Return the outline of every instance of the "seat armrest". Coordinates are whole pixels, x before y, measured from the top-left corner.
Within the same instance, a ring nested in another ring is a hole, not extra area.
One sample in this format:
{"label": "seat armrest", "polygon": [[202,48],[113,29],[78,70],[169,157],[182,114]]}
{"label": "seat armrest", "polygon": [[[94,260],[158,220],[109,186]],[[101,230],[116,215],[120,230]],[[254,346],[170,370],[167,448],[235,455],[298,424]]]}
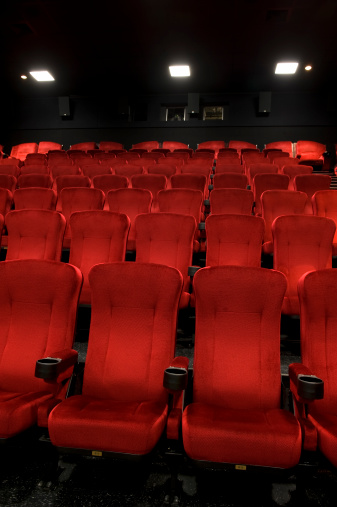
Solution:
{"label": "seat armrest", "polygon": [[200,222],[198,225],[198,230],[202,231],[206,230],[205,222],[203,221],[204,222]]}
{"label": "seat armrest", "polygon": [[304,365],[300,363],[291,363],[289,367],[290,387],[291,391],[297,400],[303,403],[307,403],[316,400],[323,399],[324,395],[324,381],[318,377],[312,374],[309,368]]}
{"label": "seat armrest", "polygon": [[59,351],[55,353],[48,357],[42,358],[36,361],[35,372],[35,377],[44,379],[46,381],[60,382],[72,374],[68,370],[74,366],[78,359],[78,352],[72,349],[68,350]]}

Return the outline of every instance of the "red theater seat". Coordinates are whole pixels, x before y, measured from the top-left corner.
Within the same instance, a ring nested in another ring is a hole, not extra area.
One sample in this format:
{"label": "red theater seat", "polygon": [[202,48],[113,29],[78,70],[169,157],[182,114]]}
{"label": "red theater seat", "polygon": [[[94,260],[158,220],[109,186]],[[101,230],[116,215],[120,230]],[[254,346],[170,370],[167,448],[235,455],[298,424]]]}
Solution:
{"label": "red theater seat", "polygon": [[38,146],[38,153],[46,154],[51,150],[62,150],[62,145],[58,143],[54,142],[46,141],[45,142],[41,141]]}
{"label": "red theater seat", "polygon": [[196,319],[193,394],[193,402],[186,407],[183,414],[182,429],[184,449],[189,457],[211,467],[221,464],[285,468],[291,468],[298,464],[302,446],[300,425],[293,414],[281,408],[280,349],[280,324],[281,308],[286,286],[284,274],[267,269],[236,266],[205,267],[196,273],[194,282],[196,305]]}
{"label": "red theater seat", "polygon": [[230,265],[235,265],[257,267],[261,267],[261,262],[262,244],[264,232],[264,220],[260,217],[240,214],[224,214],[220,215],[212,214],[207,217],[205,222],[207,243],[206,258],[206,266]]}
{"label": "red theater seat", "polygon": [[140,142],[132,145],[132,148],[137,148],[144,149],[148,151],[150,151],[153,149],[159,148],[159,142],[157,141],[147,141],[143,142]]}
{"label": "red theater seat", "polygon": [[97,149],[97,146],[95,142],[82,142],[73,145],[70,147],[70,151],[74,150],[78,150],[85,151]]}
{"label": "red theater seat", "polygon": [[305,192],[309,198],[306,211],[308,213],[313,212],[311,199],[314,193],[320,190],[326,190],[330,189],[331,181],[331,176],[324,174],[301,174],[294,177],[294,189],[300,191]]}
{"label": "red theater seat", "polygon": [[293,165],[286,165],[282,167],[280,172],[283,174],[288,175],[290,179],[288,189],[290,190],[294,190],[294,179],[297,175],[304,174],[312,174],[313,170],[313,167],[311,166],[295,164],[291,164]]}
{"label": "red theater seat", "polygon": [[213,180],[214,189],[227,188],[247,189],[248,182],[248,178],[245,174],[224,172],[225,173],[215,173]]}
{"label": "red theater seat", "polygon": [[60,194],[57,205],[60,207],[60,211],[66,219],[67,223],[66,229],[64,237],[63,248],[70,248],[70,235],[69,220],[72,213],[76,211],[81,211],[102,210],[104,205],[104,195],[103,191],[95,188],[75,187],[68,188],[63,188]]}
{"label": "red theater seat", "polygon": [[244,188],[215,188],[210,194],[210,208],[211,214],[223,214],[227,213],[234,214],[244,214],[251,215],[252,213],[254,198],[253,192]]}
{"label": "red theater seat", "polygon": [[23,143],[12,147],[11,151],[10,156],[11,157],[24,161],[28,153],[37,153],[38,151],[38,147],[37,143]]}
{"label": "red theater seat", "polygon": [[21,174],[17,180],[17,184],[18,188],[38,187],[45,188],[51,188],[53,184],[53,180],[49,174],[39,174],[34,173],[30,174]]}
{"label": "red theater seat", "polygon": [[179,305],[180,309],[188,306],[190,298],[190,279],[188,275],[188,268],[192,265],[193,245],[196,227],[196,221],[194,217],[190,215],[184,215],[172,213],[150,213],[138,215],[135,220],[136,238],[136,262],[157,263],[177,268],[182,274],[184,281],[184,286]]}
{"label": "red theater seat", "polygon": [[6,225],[8,233],[8,245],[6,257],[6,261],[16,259],[30,259],[51,260],[60,261],[61,257],[62,245],[66,224],[65,218],[58,212],[44,209],[24,209],[9,212],[6,217]]}
{"label": "red theater seat", "polygon": [[82,394],[69,397],[52,411],[49,417],[49,433],[53,445],[70,450],[78,449],[87,454],[97,451],[104,453],[118,453],[118,457],[143,456],[152,451],[164,433],[168,417],[168,393],[163,386],[164,371],[172,364],[174,358],[176,331],[177,309],[182,286],[182,275],[175,269],[160,265],[126,262],[95,265],[89,273],[89,280],[92,292],[92,307],[90,331]]}
{"label": "red theater seat", "polygon": [[293,146],[291,141],[277,141],[275,142],[271,142],[266,144],[265,147],[267,149],[279,149],[283,151],[284,152],[288,153],[291,158],[293,155]]}
{"label": "red theater seat", "polygon": [[137,188],[149,190],[152,194],[152,198],[151,211],[154,212],[158,211],[158,192],[161,190],[166,189],[167,185],[167,179],[165,175],[161,174],[139,174],[131,177],[131,182],[132,188]]}
{"label": "red theater seat", "polygon": [[276,189],[264,191],[261,197],[262,216],[265,221],[265,231],[263,247],[263,253],[268,254],[273,254],[273,249],[272,224],[276,218],[282,215],[286,215],[305,214],[305,210],[308,197],[304,192],[285,190],[274,190]]}
{"label": "red theater seat", "polygon": [[[304,449],[314,451],[318,448],[329,459],[333,466],[337,467],[337,416],[336,412],[337,392],[337,372],[336,363],[337,359],[336,324],[337,273],[334,268],[309,272],[301,277],[298,284],[300,307],[301,339],[301,356],[302,364],[293,364],[289,365],[290,386],[294,396],[295,409],[307,438],[304,441]],[[298,385],[300,378],[304,384],[315,385],[322,388],[324,384],[324,397],[323,389],[319,389],[319,396],[313,391],[309,401],[304,399]]]}
{"label": "red theater seat", "polygon": [[[0,278],[1,282],[0,301],[0,338],[1,342],[0,393],[0,439],[6,439],[16,435],[37,423],[41,426],[46,426],[46,416],[49,410],[64,398],[73,366],[77,360],[77,353],[72,349],[76,319],[78,299],[82,278],[80,271],[73,266],[60,262],[36,260],[14,260],[0,263]],[[46,381],[34,376],[35,363],[43,358],[48,364],[53,360],[57,367],[54,375],[50,375],[50,380]]]}
{"label": "red theater seat", "polygon": [[130,220],[127,216],[123,214],[100,210],[95,210],[91,211],[81,211],[72,213],[69,220],[71,235],[71,245],[69,259],[69,263],[78,267],[81,271],[83,275],[83,284],[79,301],[82,304],[91,305],[91,290],[89,285],[88,274],[90,270],[95,264],[124,261],[125,257],[127,237],[130,225]]}
{"label": "red theater seat", "polygon": [[326,145],[317,142],[311,141],[299,140],[296,144],[296,155],[299,160],[301,165],[303,163],[307,165],[323,166],[324,162],[324,155],[323,155],[326,151]]}
{"label": "red theater seat", "polygon": [[7,174],[0,174],[0,188],[6,189],[13,193],[15,189],[17,184],[17,180],[15,176]]}
{"label": "red theater seat", "polygon": [[112,190],[107,193],[106,202],[107,200],[108,207],[111,212],[126,214],[130,220],[131,224],[128,236],[127,245],[127,251],[136,251],[136,244],[135,221],[136,216],[142,213],[149,213],[151,209],[152,195],[150,191],[146,189],[124,188]]}
{"label": "red theater seat", "polygon": [[299,315],[299,304],[297,288],[297,284],[300,277],[305,273],[309,271],[324,269],[332,267],[332,243],[336,228],[334,221],[328,218],[311,215],[284,215],[275,219],[272,226],[272,230],[274,246],[274,269],[282,272],[286,275],[288,282],[288,287],[284,299],[282,310],[282,314],[295,315]]}
{"label": "red theater seat", "polygon": [[[337,194],[336,190],[331,189],[327,190],[320,190],[315,193],[312,198],[313,209],[314,215],[326,217],[330,218],[334,221],[337,227]],[[336,256],[337,254],[337,230],[333,240],[333,255]]]}
{"label": "red theater seat", "polygon": [[289,183],[289,176],[282,174],[278,174],[259,173],[255,175],[253,182],[254,196],[255,207],[254,205],[254,215],[261,215],[262,210],[261,203],[261,196],[264,191],[269,190],[276,189],[287,190]]}
{"label": "red theater seat", "polygon": [[24,188],[16,189],[13,195],[14,205],[15,210],[28,209],[40,209],[55,210],[56,207],[57,195],[55,191],[49,188],[33,187]]}

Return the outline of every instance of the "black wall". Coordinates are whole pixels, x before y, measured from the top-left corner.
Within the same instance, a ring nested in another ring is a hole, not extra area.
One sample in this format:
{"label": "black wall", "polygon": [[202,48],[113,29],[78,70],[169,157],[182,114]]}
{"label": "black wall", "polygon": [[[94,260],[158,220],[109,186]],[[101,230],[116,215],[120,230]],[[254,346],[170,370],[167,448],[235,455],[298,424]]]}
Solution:
{"label": "black wall", "polygon": [[[261,150],[265,143],[280,140],[288,140],[295,142],[300,139],[312,140],[324,143],[331,149],[337,140],[337,110],[335,101],[323,94],[309,93],[271,93],[271,112],[267,114],[259,113],[259,93],[235,93],[220,95],[200,94],[200,116],[184,122],[170,122],[160,121],[162,108],[171,105],[187,105],[188,95],[155,95],[132,97],[70,97],[70,117],[60,117],[58,97],[9,99],[3,103],[0,130],[0,144],[4,144],[8,153],[11,146],[25,142],[53,141],[61,143],[66,150],[73,144],[84,141],[97,141],[108,140],[120,142],[128,149],[136,142],[151,140],[172,140],[188,143],[194,150],[199,142],[210,140],[245,140],[258,145]],[[224,121],[202,121],[202,105],[223,105],[225,109]]]}

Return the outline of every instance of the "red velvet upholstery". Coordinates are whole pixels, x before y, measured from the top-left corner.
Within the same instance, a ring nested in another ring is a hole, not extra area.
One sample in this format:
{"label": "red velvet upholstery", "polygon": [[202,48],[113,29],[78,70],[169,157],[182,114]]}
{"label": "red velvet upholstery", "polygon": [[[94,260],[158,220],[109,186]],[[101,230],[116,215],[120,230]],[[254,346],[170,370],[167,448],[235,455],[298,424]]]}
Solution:
{"label": "red velvet upholstery", "polygon": [[290,190],[294,190],[294,177],[300,174],[312,174],[313,170],[313,167],[311,166],[295,164],[291,164],[293,165],[287,165],[283,166],[280,172],[289,176],[290,179],[288,189]]}
{"label": "red velvet upholstery", "polygon": [[[71,162],[70,159],[67,159],[67,163],[61,163],[54,165],[49,165],[50,169],[53,179],[56,180],[57,177],[60,176],[69,175],[67,176],[76,175],[80,175],[80,171],[79,167]],[[56,188],[56,181],[55,181],[54,182],[55,190]]]}
{"label": "red velvet upholstery", "polygon": [[113,168],[116,175],[123,176],[127,176],[125,177],[130,178],[134,175],[141,174],[143,173],[143,167],[141,166],[130,163],[131,164],[126,164],[120,163],[122,164],[114,164]]}
{"label": "red velvet upholstery", "polygon": [[194,277],[196,304],[196,322],[194,368],[193,401],[184,411],[182,427],[184,448],[189,457],[196,460],[223,463],[288,468],[295,466],[299,461],[301,450],[301,433],[299,424],[293,414],[280,408],[280,316],[282,302],[286,287],[286,278],[280,273],[267,269],[232,266],[219,266],[200,269]]}
{"label": "red velvet upholstery", "polygon": [[111,174],[111,168],[107,165],[102,165],[99,163],[95,163],[97,164],[83,165],[81,166],[81,170],[84,176],[87,176],[92,180],[95,176],[100,175],[107,174]]}
{"label": "red velvet upholstery", "polygon": [[225,142],[223,141],[206,141],[198,144],[198,149],[204,149],[209,148],[215,151],[215,158],[217,158],[219,150],[223,148],[225,148]]}
{"label": "red velvet upholstery", "polygon": [[220,151],[218,155],[217,162],[217,167],[220,163],[223,164],[227,163],[232,164],[241,164],[240,157],[239,153],[235,151],[236,152],[227,151],[229,152],[224,151]]}
{"label": "red velvet upholstery", "polygon": [[48,174],[22,174],[18,177],[17,182],[18,189],[19,188],[39,187],[42,188],[51,188],[53,183],[53,181],[50,175]]}
{"label": "red velvet upholstery", "polygon": [[187,188],[197,190],[203,191],[204,198],[206,198],[208,192],[207,183],[207,179],[205,175],[201,174],[195,174],[187,173],[185,174],[176,174],[170,177],[170,182],[171,188]]}
{"label": "red velvet upholstery", "polygon": [[[76,188],[74,187],[83,188],[89,188],[91,185],[91,179],[86,176],[82,176],[80,173],[75,175],[67,175],[57,176],[55,180],[57,193],[58,195],[58,199],[60,199],[62,190],[66,188]],[[60,210],[60,206],[56,206]]]}
{"label": "red velvet upholstery", "polygon": [[276,189],[287,190],[289,183],[289,177],[284,174],[277,174],[259,173],[255,175],[253,182],[254,196],[255,207],[254,208],[254,213],[257,215],[261,215],[262,210],[261,207],[261,196],[264,191],[269,190]]}
{"label": "red velvet upholstery", "polygon": [[152,200],[151,211],[156,212],[159,210],[158,205],[158,200],[157,196],[159,191],[165,189],[167,186],[167,179],[165,175],[161,174],[139,174],[131,177],[131,182],[132,188],[145,189],[150,191],[152,195]]}
{"label": "red velvet upholstery", "polygon": [[[160,212],[173,213],[192,215],[195,219],[198,225],[204,218],[202,214],[203,196],[202,192],[198,190],[177,188],[175,189],[161,190],[158,194],[158,203]],[[199,244],[200,234],[197,227],[194,238],[194,251],[197,252],[200,250],[200,242]]]}
{"label": "red velvet upholstery", "polygon": [[12,175],[17,178],[18,177],[20,173],[20,169],[18,165],[15,164],[17,163],[9,163],[10,159],[2,159],[7,162],[8,160],[8,163],[4,164],[0,164],[0,174],[3,174]]}
{"label": "red velvet upholstery", "polygon": [[55,191],[49,188],[29,187],[26,188],[16,189],[13,195],[14,204],[15,210],[30,209],[40,209],[55,210],[56,206],[57,195]]}
{"label": "red velvet upholstery", "polygon": [[47,165],[47,158],[45,154],[41,153],[28,153],[24,162],[24,166],[31,165]]}
{"label": "red velvet upholstery", "polygon": [[282,309],[283,314],[299,315],[299,305],[297,289],[297,284],[300,277],[306,272],[320,269],[331,268],[332,264],[332,243],[336,227],[334,221],[328,218],[311,215],[286,215],[276,218],[272,225],[272,229],[274,245],[274,269],[281,271],[286,275],[288,282],[288,286]]}
{"label": "red velvet upholstery", "polygon": [[241,149],[246,148],[251,148],[256,149],[256,145],[253,144],[248,142],[242,141],[230,140],[228,146],[230,148],[235,148],[241,155]]}
{"label": "red velvet upholstery", "polygon": [[104,209],[109,210],[108,200],[107,199],[107,195],[110,190],[114,190],[122,188],[128,188],[129,184],[129,179],[125,176],[121,176],[113,174],[104,174],[98,175],[93,177],[92,182],[93,187],[101,190],[105,193],[105,198]]}
{"label": "red velvet upholstery", "polygon": [[[312,198],[312,202],[314,214],[318,216],[322,216],[330,218],[334,221],[337,227],[337,191],[330,189],[328,190],[322,190],[318,191],[314,194]],[[333,256],[337,255],[337,230],[334,235],[333,244]]]}
{"label": "red velvet upholstery", "polygon": [[[48,383],[34,376],[36,360],[45,357],[60,357],[62,351],[70,351],[73,344],[78,298],[83,276],[77,268],[61,262],[34,260],[17,260],[0,263],[0,278],[1,282],[0,301],[0,352],[1,356],[0,379],[0,438],[6,438],[16,435],[36,423],[39,408],[53,399],[59,398],[62,385],[55,382]],[[68,374],[68,378],[71,374],[70,368]]]}
{"label": "red velvet upholstery", "polygon": [[210,194],[210,210],[212,214],[222,214],[226,213],[235,214],[246,214],[251,215],[253,206],[254,198],[253,192],[250,190],[239,188],[215,188]]}
{"label": "red velvet upholstery", "polygon": [[165,141],[161,144],[164,149],[168,149],[172,151],[175,149],[180,148],[188,148],[188,145],[184,143],[173,141]]}
{"label": "red velvet upholstery", "polygon": [[127,250],[134,251],[136,250],[135,223],[135,219],[138,214],[145,213],[149,213],[151,209],[152,195],[149,190],[143,189],[126,188],[124,189],[118,189],[109,191],[106,198],[110,212],[124,213],[129,217],[131,224],[128,236],[127,245]]}
{"label": "red velvet upholstery", "polygon": [[277,165],[279,168],[279,172],[282,172],[282,168],[286,165],[299,165],[299,159],[294,158],[290,157],[276,157],[274,158],[273,159],[273,164]]}
{"label": "red velvet upholstery", "polygon": [[9,212],[6,217],[6,225],[8,233],[8,247],[6,256],[6,260],[21,259],[31,259],[50,260],[61,261],[62,243],[66,225],[65,219],[59,212],[43,209],[24,209]]}
{"label": "red velvet upholstery", "polygon": [[206,226],[207,249],[206,254],[206,266],[229,265],[227,264],[235,265],[261,267],[261,258],[262,244],[264,232],[264,220],[260,217],[245,215],[233,214],[213,215],[207,217],[205,222]]}
{"label": "red velvet upholstery", "polygon": [[10,157],[16,158],[22,161],[24,161],[28,153],[35,153],[38,151],[38,147],[37,143],[23,143],[12,147],[10,155]]}
{"label": "red velvet upholstery", "polygon": [[312,208],[311,199],[315,192],[322,190],[326,190],[330,189],[331,181],[331,176],[324,174],[303,174],[295,176],[294,181],[294,189],[300,191],[304,192],[308,195],[309,199],[308,207],[307,211],[309,214],[309,211],[313,212]]}
{"label": "red velvet upholstery", "polygon": [[254,177],[258,174],[274,174],[278,172],[278,166],[275,165],[270,163],[252,163],[247,167],[246,172],[246,173],[248,177],[248,184],[251,185],[253,192],[254,190]]}
{"label": "red velvet upholstery", "polygon": [[248,180],[246,174],[224,172],[222,173],[215,173],[213,180],[213,184],[215,189],[231,188],[242,189],[246,189],[248,184]]}
{"label": "red velvet upholstery", "polygon": [[271,151],[266,154],[267,158],[271,163],[276,158],[289,158],[289,153],[284,152],[280,151]]}
{"label": "red velvet upholstery", "polygon": [[8,174],[0,174],[0,188],[9,190],[12,194],[14,192],[16,188],[17,180],[15,176]]}
{"label": "red velvet upholstery", "polygon": [[99,149],[102,150],[108,151],[109,150],[119,149],[123,149],[123,144],[117,142],[105,141],[101,141],[99,144]]}
{"label": "red velvet upholstery", "polygon": [[231,173],[235,172],[238,173],[245,174],[245,170],[244,166],[240,163],[239,158],[237,163],[234,163],[233,159],[228,161],[223,159],[219,160],[219,158],[215,169],[215,173],[217,173],[217,174],[230,172]]}
{"label": "red velvet upholstery", "polygon": [[70,152],[72,150],[84,150],[82,151],[92,150],[97,148],[97,146],[95,142],[83,142],[72,145],[70,148]]}
{"label": "red velvet upholstery", "polygon": [[36,164],[31,163],[27,164],[25,163],[20,169],[20,171],[21,175],[34,174],[49,174],[49,169],[46,164]]}
{"label": "red velvet upholstery", "polygon": [[71,246],[70,250],[69,263],[78,267],[81,271],[83,275],[83,284],[79,302],[82,304],[91,304],[91,290],[89,285],[88,274],[93,265],[101,263],[124,261],[125,257],[127,237],[130,225],[130,220],[127,216],[123,214],[100,210],[92,211],[81,211],[73,213],[70,217],[69,222],[71,234]]}
{"label": "red velvet upholstery", "polygon": [[140,142],[132,145],[132,148],[142,148],[147,150],[150,151],[153,149],[159,148],[159,142],[157,141],[146,141],[144,142]]}
{"label": "red velvet upholstery", "polygon": [[69,188],[63,188],[58,199],[57,207],[60,206],[60,210],[66,219],[67,223],[63,245],[64,248],[69,248],[70,244],[70,238],[69,219],[72,213],[76,211],[81,211],[102,210],[104,205],[104,195],[103,191],[93,188],[77,187],[71,187]]}
{"label": "red velvet upholstery", "polygon": [[12,206],[13,200],[13,194],[8,190],[4,188],[0,188],[0,214],[4,217],[6,217],[7,213],[9,212]]}
{"label": "red velvet upholstery", "polygon": [[291,158],[293,155],[293,149],[292,142],[290,141],[277,141],[275,142],[271,142],[266,144],[265,147],[267,149],[280,149],[284,152],[287,152]]}
{"label": "red velvet upholstery", "polygon": [[56,446],[106,451],[141,455],[150,452],[156,444],[164,431],[168,412],[167,393],[163,387],[163,373],[174,357],[177,309],[182,286],[182,276],[177,270],[164,266],[127,262],[94,266],[88,276],[92,292],[92,316],[82,395],[72,396],[57,406],[49,416],[49,431],[52,442]]}
{"label": "red velvet upholstery", "polygon": [[62,149],[62,145],[58,143],[54,142],[46,141],[45,142],[41,141],[38,146],[38,153],[42,153],[45,154],[49,152],[51,150],[60,150]]}
{"label": "red velvet upholstery", "polygon": [[268,190],[263,193],[261,197],[262,215],[265,221],[265,230],[264,241],[262,249],[265,254],[273,254],[273,248],[272,225],[276,218],[282,215],[286,215],[305,214],[306,203],[308,198],[304,192],[285,190],[277,190]]}
{"label": "red velvet upholstery", "polygon": [[136,238],[136,262],[142,262],[164,264],[176,268],[182,273],[184,281],[184,287],[180,302],[180,308],[187,307],[190,299],[189,289],[190,287],[190,280],[188,274],[188,267],[192,265],[193,247],[193,243],[196,226],[196,222],[194,217],[190,215],[184,215],[172,213],[151,213],[138,215],[135,220]]}
{"label": "red velvet upholstery", "polygon": [[316,375],[324,381],[324,399],[314,401],[308,405],[308,418],[314,425],[318,432],[318,446],[323,453],[332,463],[336,468],[337,464],[337,379],[336,359],[337,357],[336,324],[337,272],[334,268],[312,272],[302,276],[299,282],[298,287],[300,302],[301,341],[301,356],[303,365],[309,368],[312,374]]}
{"label": "red velvet upholstery", "polygon": [[326,152],[326,147],[324,144],[312,141],[299,140],[296,144],[296,156],[300,159],[300,163],[307,161],[311,161],[315,162],[315,165],[320,164],[318,165],[323,165],[324,159],[323,153]]}
{"label": "red velvet upholstery", "polygon": [[161,174],[165,175],[168,180],[173,174],[177,173],[177,167],[172,162],[171,164],[163,163],[160,161],[159,163],[147,167],[147,173],[150,174]]}

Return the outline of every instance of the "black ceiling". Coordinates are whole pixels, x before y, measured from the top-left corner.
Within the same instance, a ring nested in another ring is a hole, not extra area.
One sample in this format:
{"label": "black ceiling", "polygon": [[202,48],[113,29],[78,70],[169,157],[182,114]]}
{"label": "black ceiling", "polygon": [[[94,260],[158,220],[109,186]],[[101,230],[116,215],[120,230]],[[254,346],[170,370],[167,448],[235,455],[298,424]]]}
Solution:
{"label": "black ceiling", "polygon": [[[1,3],[0,24],[1,62],[1,86],[4,93],[20,96],[72,96],[122,93],[126,94],[181,93],[191,92],[204,93],[219,93],[253,91],[334,91],[337,75],[337,0],[221,0],[126,0],[122,1],[82,0],[6,0]],[[50,70],[57,81],[50,83],[38,83],[31,78],[24,81],[19,78],[21,74],[44,68]],[[275,76],[274,71],[276,61],[294,60],[299,62],[299,69],[294,76]],[[175,80],[169,77],[168,66],[175,63],[188,63],[191,67],[192,77]],[[312,63],[313,70],[307,73],[303,66]]]}

